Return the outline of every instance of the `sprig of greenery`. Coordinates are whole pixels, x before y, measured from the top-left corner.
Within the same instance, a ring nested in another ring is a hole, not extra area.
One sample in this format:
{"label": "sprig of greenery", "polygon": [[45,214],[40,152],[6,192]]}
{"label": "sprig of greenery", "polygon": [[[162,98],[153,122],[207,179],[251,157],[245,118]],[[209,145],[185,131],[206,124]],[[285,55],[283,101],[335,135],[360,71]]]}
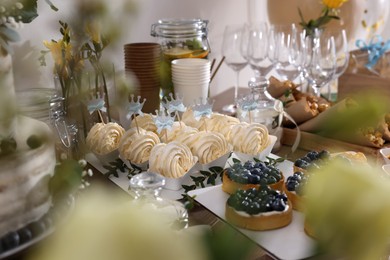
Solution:
{"label": "sprig of greenery", "polygon": [[109,165],[103,165],[103,169],[104,168],[109,171],[103,174],[108,178],[112,175],[117,178],[119,177],[118,172],[118,170],[123,173],[128,172],[128,175],[127,175],[129,179],[133,176],[137,174],[142,172],[142,169],[139,167],[135,165],[130,163],[131,168],[130,168],[121,160],[119,158],[112,162],[109,162]]}
{"label": "sprig of greenery", "polygon": [[187,210],[193,209],[195,200],[194,201],[195,196],[192,197],[187,194],[189,191],[194,190],[197,188],[204,188],[207,186],[205,185],[210,185],[215,186],[217,178],[219,178],[222,180],[223,173],[224,169],[223,168],[218,166],[214,166],[214,167],[209,168],[209,171],[200,171],[201,176],[191,176],[189,177],[193,180],[194,184],[190,185],[182,185],[182,189],[183,188],[185,193],[183,194],[182,195],[182,200]]}
{"label": "sprig of greenery", "polygon": [[183,203],[183,204],[186,210],[188,211],[193,209],[195,205],[195,197],[197,196],[191,196],[186,193],[180,195],[182,195],[181,201],[182,199]]}
{"label": "sprig of greenery", "polygon": [[308,36],[309,35],[314,35],[315,29],[321,29],[332,20],[341,20],[338,16],[330,14],[331,9],[325,6],[322,10],[320,16],[316,19],[310,19],[310,20],[306,22],[303,16],[302,12],[299,7],[298,10],[301,21],[299,24],[303,27],[302,28],[306,30]]}

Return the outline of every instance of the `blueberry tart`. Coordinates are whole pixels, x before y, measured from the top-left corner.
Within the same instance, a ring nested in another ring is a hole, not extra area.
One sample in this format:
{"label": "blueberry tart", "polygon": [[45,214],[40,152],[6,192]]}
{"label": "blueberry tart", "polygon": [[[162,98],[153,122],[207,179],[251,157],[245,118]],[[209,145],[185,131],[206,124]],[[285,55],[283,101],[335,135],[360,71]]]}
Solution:
{"label": "blueberry tart", "polygon": [[222,190],[227,193],[231,194],[239,189],[244,190],[252,188],[258,188],[262,185],[268,186],[274,189],[279,190],[283,190],[284,177],[281,171],[274,166],[268,165],[263,162],[258,162],[248,161],[243,164],[239,162],[235,162],[232,166],[224,170],[223,177]]}
{"label": "blueberry tart", "polygon": [[260,231],[280,228],[286,226],[292,222],[292,206],[286,194],[280,191],[272,189],[266,185],[259,189],[253,188],[246,190],[239,190],[232,194],[231,194],[226,203],[225,218],[226,216],[227,221],[238,227],[246,229]]}
{"label": "blueberry tart", "polygon": [[306,173],[300,172],[293,172],[295,173],[291,176],[287,177],[284,188],[286,193],[286,194],[291,202],[294,210],[299,210],[299,211],[303,210],[303,196],[304,198],[303,189],[304,185],[306,184],[310,176],[311,175]]}
{"label": "blueberry tart", "polygon": [[329,159],[330,155],[329,151],[323,150],[319,152],[315,151],[311,151],[309,152],[304,156],[296,160],[293,167],[294,168],[294,172],[305,172],[308,170],[315,168],[319,168],[321,164],[322,164],[327,160]]}

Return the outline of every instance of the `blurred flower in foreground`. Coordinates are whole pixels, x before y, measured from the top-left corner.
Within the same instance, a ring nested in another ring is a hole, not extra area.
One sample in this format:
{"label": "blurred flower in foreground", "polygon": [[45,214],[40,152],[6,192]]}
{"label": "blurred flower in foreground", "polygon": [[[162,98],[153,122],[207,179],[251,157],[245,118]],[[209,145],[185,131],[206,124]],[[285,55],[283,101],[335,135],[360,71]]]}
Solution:
{"label": "blurred flower in foreground", "polygon": [[324,29],[326,24],[327,24],[332,20],[340,20],[340,19],[339,15],[338,17],[339,9],[344,3],[348,1],[349,0],[322,0],[322,3],[323,7],[319,17],[315,19],[310,19],[309,21],[305,21],[305,20],[301,11],[298,7],[298,9],[301,20],[300,25],[307,31],[308,35],[313,35],[315,29]]}
{"label": "blurred flower in foreground", "polygon": [[390,240],[390,199],[389,195],[390,187],[390,181],[381,176],[381,172],[378,169],[353,166],[349,164],[342,164],[334,163],[313,174],[309,182],[306,187],[307,203],[306,221],[314,232],[318,240],[319,248],[329,254],[359,260],[378,259],[385,254]]}
{"label": "blurred flower in foreground", "polygon": [[206,259],[205,252],[200,240],[201,235],[188,229],[177,231],[169,228],[161,217],[161,212],[154,210],[150,207],[144,207],[108,193],[102,192],[103,188],[95,186],[93,192],[84,195],[76,202],[76,206],[69,219],[56,232],[31,259],[48,260],[54,259],[58,260],[67,259],[78,260],[85,259],[104,260],[113,259],[117,260],[140,259],[152,259],[167,260],[182,259],[191,260]]}

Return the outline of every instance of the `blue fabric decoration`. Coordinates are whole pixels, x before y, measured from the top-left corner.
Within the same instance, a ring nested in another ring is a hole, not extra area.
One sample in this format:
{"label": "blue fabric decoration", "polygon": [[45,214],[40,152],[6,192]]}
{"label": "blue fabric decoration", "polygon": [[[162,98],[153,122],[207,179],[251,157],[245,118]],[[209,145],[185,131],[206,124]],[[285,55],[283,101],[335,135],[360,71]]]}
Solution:
{"label": "blue fabric decoration", "polygon": [[87,108],[90,114],[92,114],[94,112],[99,110],[103,112],[106,112],[107,110],[105,106],[105,102],[103,98],[96,98],[98,99],[94,99],[90,100],[87,106]]}
{"label": "blue fabric decoration", "polygon": [[371,38],[371,39],[368,45],[367,43],[362,40],[358,40],[356,41],[356,45],[360,50],[369,52],[368,53],[368,62],[365,66],[367,69],[372,70],[375,65],[376,65],[378,61],[385,52],[390,49],[390,40],[384,42],[381,36],[379,35],[375,35],[375,36]]}

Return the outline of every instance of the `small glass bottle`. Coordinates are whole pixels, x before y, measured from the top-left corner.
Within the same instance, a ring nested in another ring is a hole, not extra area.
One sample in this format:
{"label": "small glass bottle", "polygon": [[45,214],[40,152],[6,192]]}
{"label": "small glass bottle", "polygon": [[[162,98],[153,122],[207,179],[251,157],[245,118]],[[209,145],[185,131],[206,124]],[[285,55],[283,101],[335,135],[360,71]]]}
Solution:
{"label": "small glass bottle", "polygon": [[268,93],[267,89],[269,85],[269,81],[264,77],[252,77],[249,82],[248,85],[251,91],[248,97],[252,99],[256,102],[256,108],[250,112],[250,118],[247,114],[245,118],[239,104],[238,105],[237,113],[237,117],[242,121],[250,123],[259,123],[265,125],[271,135],[275,135],[278,139],[274,147],[273,151],[277,151],[280,147],[281,143],[280,142],[283,132],[282,124],[283,116],[283,103],[279,100],[274,98]]}
{"label": "small glass bottle", "polygon": [[162,198],[160,194],[165,183],[165,178],[158,174],[150,172],[144,172],[134,176],[130,179],[129,186],[131,191],[134,198],[134,203],[141,203],[141,206],[150,207],[154,210],[158,210],[160,216],[162,220],[166,220],[167,224],[171,226],[172,228],[177,229],[188,228],[188,213],[183,204],[178,201],[171,200]]}
{"label": "small glass bottle", "polygon": [[80,154],[79,153],[78,140],[77,136],[78,134],[78,130],[76,124],[68,123],[66,120],[66,114],[64,108],[64,98],[60,97],[55,97],[49,100],[50,110],[50,121],[54,132],[57,136],[56,141],[56,145],[57,155],[62,156],[60,155],[65,154],[68,158],[72,158],[79,159]]}

